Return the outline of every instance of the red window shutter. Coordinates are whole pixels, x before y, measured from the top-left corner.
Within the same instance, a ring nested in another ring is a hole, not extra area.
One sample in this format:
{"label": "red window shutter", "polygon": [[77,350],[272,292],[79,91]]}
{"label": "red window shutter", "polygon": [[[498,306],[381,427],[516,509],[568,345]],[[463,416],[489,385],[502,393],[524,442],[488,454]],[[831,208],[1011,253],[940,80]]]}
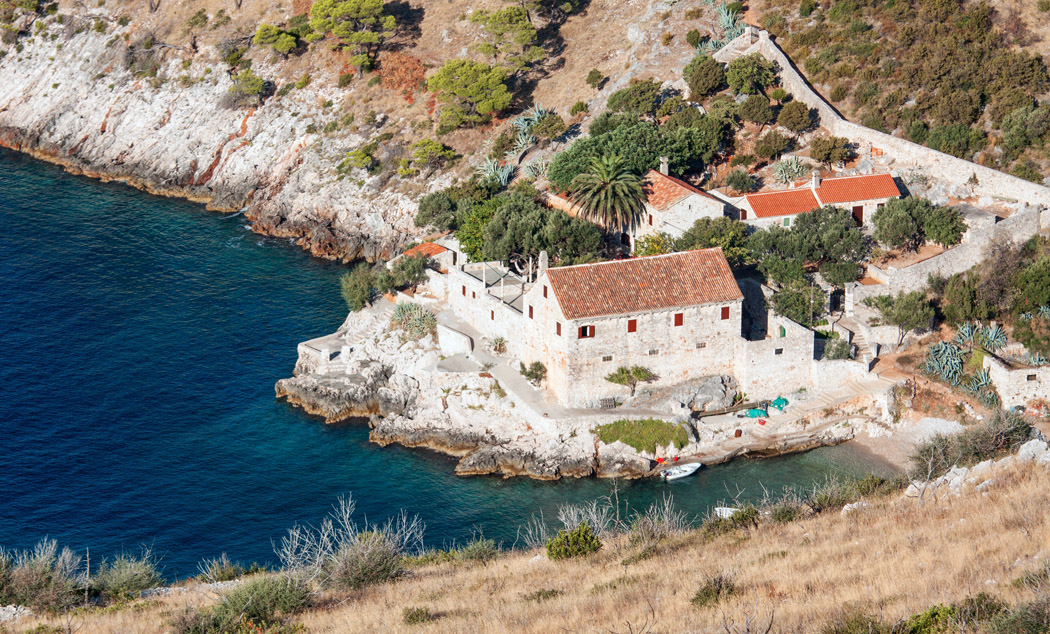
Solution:
{"label": "red window shutter", "polygon": [[542,289],[542,293],[544,298],[547,298],[547,289],[546,285],[543,285]]}
{"label": "red window shutter", "polygon": [[466,294],[466,289],[465,285],[461,287],[462,293],[462,294],[465,298]]}
{"label": "red window shutter", "polygon": [[742,220],[746,220],[747,218],[747,210],[745,209],[741,209],[740,214],[740,219]]}
{"label": "red window shutter", "polygon": [[476,299],[476,292],[472,291],[471,295],[472,297],[472,299]]}
{"label": "red window shutter", "polygon": [[730,313],[730,308],[727,306],[721,308],[721,320],[725,320],[729,319]]}
{"label": "red window shutter", "polygon": [[592,324],[592,326],[580,326],[578,333],[578,338],[582,339],[585,338],[590,338],[594,337],[595,328]]}
{"label": "red window shutter", "polygon": [[683,326],[684,317],[683,313],[676,313],[674,316],[674,326]]}
{"label": "red window shutter", "polygon": [[648,217],[648,223],[651,227],[653,224],[653,218],[652,214],[649,214]]}
{"label": "red window shutter", "polygon": [[560,322],[556,322],[556,334],[561,337],[561,324]]}
{"label": "red window shutter", "polygon": [[490,320],[494,321],[494,311],[490,311]]}
{"label": "red window shutter", "polygon": [[627,323],[627,332],[632,333],[637,331],[637,319],[630,319]]}
{"label": "red window shutter", "polygon": [[528,315],[530,319],[534,318],[533,308],[534,307],[530,305],[528,308]]}

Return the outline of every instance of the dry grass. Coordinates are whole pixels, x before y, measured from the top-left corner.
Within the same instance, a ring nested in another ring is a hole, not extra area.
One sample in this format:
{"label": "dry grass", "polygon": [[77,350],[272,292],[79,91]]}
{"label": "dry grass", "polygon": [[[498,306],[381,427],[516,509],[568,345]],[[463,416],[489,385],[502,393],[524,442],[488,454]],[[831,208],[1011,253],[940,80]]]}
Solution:
{"label": "dry grass", "polygon": [[[846,606],[858,606],[893,622],[937,603],[958,601],[981,592],[990,592],[1011,603],[1027,599],[1030,592],[1010,584],[1050,553],[1050,474],[1045,469],[1003,470],[985,494],[969,491],[962,496],[920,505],[894,497],[870,501],[872,506],[845,517],[835,513],[706,540],[696,532],[665,542],[655,556],[625,567],[621,562],[636,551],[625,543],[612,544],[587,560],[554,563],[535,553],[514,553],[487,565],[444,564],[422,567],[403,580],[340,597],[323,597],[324,607],[299,618],[310,632],[534,632],[721,631],[724,615],[741,622],[745,612],[775,613],[775,632],[812,632]],[[169,615],[184,606],[208,602],[208,598],[189,593],[146,604],[144,608],[77,616],[78,632],[161,632]],[[702,583],[718,573],[729,573],[737,591],[712,606],[696,607],[691,600]],[[405,609],[427,608],[434,618],[419,624],[405,624]],[[16,631],[24,631],[37,623],[23,620]]]}

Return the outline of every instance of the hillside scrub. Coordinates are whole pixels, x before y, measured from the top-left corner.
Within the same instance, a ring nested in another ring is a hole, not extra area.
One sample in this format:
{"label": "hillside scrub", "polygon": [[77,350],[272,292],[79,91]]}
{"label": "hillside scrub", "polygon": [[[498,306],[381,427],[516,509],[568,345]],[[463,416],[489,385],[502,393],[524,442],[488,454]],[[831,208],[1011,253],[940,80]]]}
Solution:
{"label": "hillside scrub", "polygon": [[968,160],[979,152],[1004,172],[1020,156],[1031,156],[1041,163],[1040,172],[1046,176],[1046,161],[1039,151],[1048,138],[1047,107],[1036,103],[1050,85],[1045,59],[1026,50],[1029,31],[1019,14],[997,16],[991,4],[966,0],[901,0],[890,4],[865,0],[842,0],[821,4],[804,0],[798,10],[765,1],[765,23],[785,51],[815,86],[836,86],[831,96],[853,120],[889,130],[901,129],[909,139]]}
{"label": "hillside scrub", "polygon": [[1030,425],[1020,416],[1000,409],[991,420],[978,424],[955,435],[938,435],[917,447],[911,457],[912,465],[911,472],[915,477],[926,478],[939,477],[955,466],[969,466],[985,460],[997,458],[1013,451],[1029,437]]}

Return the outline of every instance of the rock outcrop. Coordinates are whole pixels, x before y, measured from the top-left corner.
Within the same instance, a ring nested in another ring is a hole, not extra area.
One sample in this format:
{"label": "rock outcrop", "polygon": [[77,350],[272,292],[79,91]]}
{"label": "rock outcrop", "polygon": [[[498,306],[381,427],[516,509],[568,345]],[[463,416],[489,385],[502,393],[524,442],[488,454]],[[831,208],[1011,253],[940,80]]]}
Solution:
{"label": "rock outcrop", "polygon": [[[118,180],[160,195],[186,198],[223,211],[244,210],[254,232],[293,239],[316,256],[346,261],[387,257],[420,230],[414,226],[415,201],[395,192],[362,169],[354,169],[348,178],[341,178],[334,169],[346,153],[389,124],[382,115],[335,135],[317,132],[332,115],[323,105],[341,97],[334,85],[321,83],[268,99],[255,108],[226,108],[223,101],[233,81],[212,47],[193,55],[176,47],[150,49],[164,83],[137,75],[126,68],[126,58],[134,40],[134,28],[117,26],[107,35],[94,32],[86,19],[67,15],[63,25],[49,25],[54,38],[41,36],[20,39],[20,53],[0,57],[0,144],[61,165],[73,172],[105,180]],[[263,77],[277,74],[270,61],[257,62],[254,67]]]}

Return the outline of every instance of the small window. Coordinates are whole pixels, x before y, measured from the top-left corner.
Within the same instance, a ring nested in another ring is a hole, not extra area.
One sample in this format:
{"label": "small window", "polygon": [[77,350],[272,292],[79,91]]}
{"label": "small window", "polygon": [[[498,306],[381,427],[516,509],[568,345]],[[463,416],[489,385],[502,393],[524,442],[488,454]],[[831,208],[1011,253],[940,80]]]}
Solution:
{"label": "small window", "polygon": [[702,349],[706,348],[706,342],[697,342],[696,345],[696,349]]}
{"label": "small window", "polygon": [[747,218],[747,210],[745,209],[741,209],[740,214],[740,219],[742,220],[746,220]]}
{"label": "small window", "polygon": [[627,333],[633,333],[637,331],[637,319],[630,319],[627,323]]}
{"label": "small window", "polygon": [[472,291],[471,293],[472,299],[476,299],[476,292]]}
{"label": "small window", "polygon": [[783,219],[783,226],[785,227],[789,227],[791,222],[790,216]]}
{"label": "small window", "polygon": [[592,325],[588,326],[580,326],[578,333],[578,339],[593,338],[595,334],[595,327]]}
{"label": "small window", "polygon": [[494,311],[490,311],[490,320],[494,321]]}
{"label": "small window", "polygon": [[556,334],[557,336],[561,336],[562,332],[561,331],[561,324],[560,322],[556,322]]}
{"label": "small window", "polygon": [[780,338],[785,338],[786,336],[786,328],[782,325],[780,326],[779,327],[779,334]]}
{"label": "small window", "polygon": [[648,216],[648,223],[651,227],[653,224],[653,216],[654,215],[650,214]]}
{"label": "small window", "polygon": [[530,319],[534,319],[534,315],[533,306],[529,305],[531,306],[528,306],[528,315]]}
{"label": "small window", "polygon": [[547,298],[548,297],[547,290],[547,286],[545,285],[543,285],[542,290],[542,294],[543,298]]}
{"label": "small window", "polygon": [[721,315],[720,315],[722,320],[728,320],[730,316],[730,307],[726,306],[721,308]]}
{"label": "small window", "polygon": [[612,355],[606,355],[602,357],[602,361],[605,362],[610,362],[614,359]]}
{"label": "small window", "polygon": [[684,317],[683,313],[675,313],[674,316],[674,326],[678,327],[683,325],[684,321]]}
{"label": "small window", "polygon": [[466,294],[466,289],[465,285],[461,287],[462,294],[465,298]]}
{"label": "small window", "polygon": [[879,203],[876,205],[877,209],[882,209],[885,205],[885,203]]}
{"label": "small window", "polygon": [[782,355],[783,353],[783,349],[781,348],[777,348],[774,350],[774,354],[777,355]]}
{"label": "small window", "polygon": [[1028,374],[1026,378],[1027,381],[1036,381],[1037,379],[1037,375],[1035,374]]}
{"label": "small window", "polygon": [[658,356],[659,354],[659,350],[657,349],[650,349],[648,352],[648,356]]}

